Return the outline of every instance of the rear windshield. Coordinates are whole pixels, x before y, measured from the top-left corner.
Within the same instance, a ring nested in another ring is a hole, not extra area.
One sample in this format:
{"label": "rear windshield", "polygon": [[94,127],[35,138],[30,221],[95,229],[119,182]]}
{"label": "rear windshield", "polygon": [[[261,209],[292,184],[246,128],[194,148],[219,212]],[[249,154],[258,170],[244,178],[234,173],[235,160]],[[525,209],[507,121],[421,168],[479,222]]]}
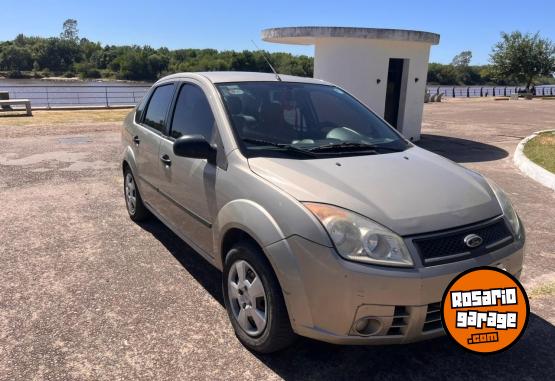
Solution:
{"label": "rear windshield", "polygon": [[248,156],[303,156],[301,150],[312,152],[307,158],[334,155],[378,154],[405,150],[409,144],[380,118],[350,95],[336,87],[327,85],[285,82],[240,82],[217,84],[223,99],[231,122],[243,151]]}

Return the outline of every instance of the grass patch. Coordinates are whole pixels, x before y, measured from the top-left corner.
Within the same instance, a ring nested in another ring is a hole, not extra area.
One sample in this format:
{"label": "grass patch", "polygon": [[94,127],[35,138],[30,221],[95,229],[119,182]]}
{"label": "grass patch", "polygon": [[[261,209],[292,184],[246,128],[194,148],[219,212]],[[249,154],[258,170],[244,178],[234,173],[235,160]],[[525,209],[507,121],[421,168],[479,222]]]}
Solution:
{"label": "grass patch", "polygon": [[555,295],[555,281],[552,281],[535,287],[527,293],[530,298],[537,298]]}
{"label": "grass patch", "polygon": [[535,137],[526,143],[524,149],[524,153],[530,160],[551,172],[555,174],[555,132],[545,132]]}
{"label": "grass patch", "polygon": [[76,124],[85,124],[122,122],[125,117],[132,109],[115,109],[113,110],[107,109],[105,110],[70,110],[48,111],[38,110],[33,112],[33,116],[29,117],[13,112],[0,112],[0,126],[22,126],[45,125]]}

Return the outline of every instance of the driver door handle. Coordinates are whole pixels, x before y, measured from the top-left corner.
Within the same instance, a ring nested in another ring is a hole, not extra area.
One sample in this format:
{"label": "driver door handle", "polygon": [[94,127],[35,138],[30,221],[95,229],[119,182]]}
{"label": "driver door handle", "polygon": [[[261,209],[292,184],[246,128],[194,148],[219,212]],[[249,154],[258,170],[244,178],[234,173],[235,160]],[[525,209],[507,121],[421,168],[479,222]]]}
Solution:
{"label": "driver door handle", "polygon": [[171,160],[167,154],[164,154],[160,156],[160,160],[167,166],[171,166]]}
{"label": "driver door handle", "polygon": [[133,138],[133,142],[138,145],[140,144],[140,138],[138,136],[134,136]]}

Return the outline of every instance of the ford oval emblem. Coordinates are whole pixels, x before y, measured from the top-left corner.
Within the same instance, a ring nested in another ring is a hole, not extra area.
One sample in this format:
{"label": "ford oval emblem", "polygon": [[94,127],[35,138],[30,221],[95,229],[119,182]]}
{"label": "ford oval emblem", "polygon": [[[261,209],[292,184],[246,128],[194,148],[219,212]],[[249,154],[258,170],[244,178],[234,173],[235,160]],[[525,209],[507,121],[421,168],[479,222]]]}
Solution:
{"label": "ford oval emblem", "polygon": [[470,248],[475,248],[481,245],[483,241],[483,239],[479,236],[475,234],[468,234],[464,239],[464,243]]}

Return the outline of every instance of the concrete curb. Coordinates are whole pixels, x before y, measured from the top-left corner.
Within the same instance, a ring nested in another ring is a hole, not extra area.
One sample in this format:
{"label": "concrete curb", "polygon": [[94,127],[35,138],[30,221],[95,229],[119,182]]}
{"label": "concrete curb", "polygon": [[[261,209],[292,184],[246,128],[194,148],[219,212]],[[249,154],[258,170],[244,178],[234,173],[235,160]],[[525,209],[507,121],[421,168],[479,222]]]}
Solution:
{"label": "concrete curb", "polygon": [[554,132],[555,130],[541,130],[543,131],[538,131],[525,138],[518,144],[514,154],[513,161],[515,164],[524,174],[543,185],[555,191],[555,175],[549,171],[536,164],[526,157],[523,151],[526,143],[539,134],[545,132]]}

